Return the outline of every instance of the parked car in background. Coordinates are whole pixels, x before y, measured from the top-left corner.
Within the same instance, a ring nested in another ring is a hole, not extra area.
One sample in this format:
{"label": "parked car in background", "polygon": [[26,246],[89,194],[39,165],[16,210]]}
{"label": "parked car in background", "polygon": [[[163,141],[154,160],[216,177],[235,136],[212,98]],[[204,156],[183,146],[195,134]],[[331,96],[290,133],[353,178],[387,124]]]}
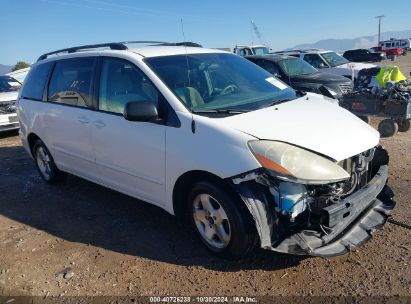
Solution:
{"label": "parked car in background", "polygon": [[270,50],[267,46],[263,45],[236,45],[234,49],[233,50],[234,53],[241,56],[256,55],[270,54]]}
{"label": "parked car in background", "polygon": [[375,67],[375,65],[366,63],[353,63],[349,61],[340,55],[335,52],[317,49],[305,49],[301,50],[291,50],[287,51],[275,52],[275,54],[279,54],[292,56],[300,58],[304,60],[314,67],[322,71],[343,76],[351,79],[353,73],[355,78],[357,77],[358,73],[361,69]]}
{"label": "parked car in background", "polygon": [[16,111],[16,101],[18,96],[18,92],[21,87],[21,83],[15,79],[9,76],[0,76],[0,132],[15,130],[19,129],[19,124]]}
{"label": "parked car in background", "polygon": [[378,46],[387,49],[401,48],[407,50],[411,49],[411,39],[397,39],[391,38],[390,40],[382,41],[380,42]]}
{"label": "parked car in background", "polygon": [[25,68],[14,71],[6,74],[6,75],[11,77],[17,80],[21,83],[23,83],[30,69],[30,67],[26,68]]}
{"label": "parked car in background", "polygon": [[406,55],[407,54],[407,50],[403,48],[392,47],[390,48],[386,48],[382,46],[378,46],[380,47],[372,47],[371,50],[379,52],[383,52],[385,53],[387,57],[394,56]]}
{"label": "parked car in background", "polygon": [[386,59],[387,58],[385,53],[383,52],[377,52],[372,50],[366,49],[356,49],[354,50],[349,50],[345,52],[344,51],[343,57],[352,62],[381,62],[381,61]]}
{"label": "parked car in background", "polygon": [[330,256],[341,255],[369,240],[372,232],[383,226],[395,204],[392,191],[386,184],[388,176],[388,154],[379,144],[379,133],[349,112],[320,95],[296,91],[246,59],[231,53],[196,47],[153,45],[131,49],[123,42],[69,48],[42,55],[32,68],[21,91],[18,106],[22,144],[34,160],[40,176],[48,183],[62,182],[67,172],[153,204],[175,215],[184,223],[190,224],[206,247],[215,254],[229,258],[238,258],[251,252],[256,245],[275,251],[301,255]]}
{"label": "parked car in background", "polygon": [[290,56],[282,55],[266,55],[262,56],[247,56],[246,58],[264,69],[277,78],[281,80],[297,90],[322,94],[337,99],[341,99],[342,95],[351,91],[353,86],[352,81],[343,76],[320,71],[315,68],[302,59]]}

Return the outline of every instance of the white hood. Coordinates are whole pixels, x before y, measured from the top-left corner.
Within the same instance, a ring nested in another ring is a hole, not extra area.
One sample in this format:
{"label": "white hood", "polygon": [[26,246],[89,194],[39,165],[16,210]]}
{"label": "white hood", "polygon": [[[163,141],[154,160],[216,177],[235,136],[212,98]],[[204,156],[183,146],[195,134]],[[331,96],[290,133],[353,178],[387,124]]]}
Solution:
{"label": "white hood", "polygon": [[18,96],[18,92],[3,92],[1,93],[0,94],[0,102],[14,101],[17,100]]}
{"label": "white hood", "polygon": [[305,97],[262,109],[250,112],[215,120],[226,126],[236,129],[260,139],[276,140],[290,143],[327,156],[337,161],[343,160],[376,146],[379,141],[379,133],[370,126],[346,110],[328,101],[322,96],[308,93]]}
{"label": "white hood", "polygon": [[352,67],[356,72],[357,72],[363,69],[376,67],[376,65],[367,63],[363,63],[351,62],[349,63],[337,66],[334,68],[339,68],[350,69],[350,71]]}

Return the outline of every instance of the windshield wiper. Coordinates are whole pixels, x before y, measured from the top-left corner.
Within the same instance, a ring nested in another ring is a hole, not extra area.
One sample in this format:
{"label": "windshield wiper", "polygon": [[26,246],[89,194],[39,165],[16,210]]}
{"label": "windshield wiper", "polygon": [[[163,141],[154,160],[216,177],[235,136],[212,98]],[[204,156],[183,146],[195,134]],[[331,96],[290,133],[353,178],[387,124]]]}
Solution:
{"label": "windshield wiper", "polygon": [[242,110],[230,109],[226,109],[222,108],[224,109],[212,109],[196,110],[192,110],[193,113],[198,114],[211,114],[215,113],[222,114],[241,114],[246,112],[248,111]]}
{"label": "windshield wiper", "polygon": [[[272,102],[267,105],[263,106],[265,107],[268,107],[276,105],[293,100],[296,98],[284,98],[286,99],[282,99],[276,100]],[[300,97],[307,95],[307,93],[303,91],[299,90],[295,90],[296,94]]]}

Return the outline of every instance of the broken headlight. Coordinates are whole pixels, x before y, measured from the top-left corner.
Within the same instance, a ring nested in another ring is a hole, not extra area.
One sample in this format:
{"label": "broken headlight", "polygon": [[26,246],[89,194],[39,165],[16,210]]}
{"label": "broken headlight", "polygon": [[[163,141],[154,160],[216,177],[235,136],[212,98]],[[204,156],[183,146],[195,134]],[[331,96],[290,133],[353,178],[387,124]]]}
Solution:
{"label": "broken headlight", "polygon": [[323,184],[341,181],[350,178],[348,172],[333,162],[321,156],[306,150],[283,142],[263,140],[249,141],[249,147],[261,166],[269,170],[274,176],[284,180],[306,184]]}

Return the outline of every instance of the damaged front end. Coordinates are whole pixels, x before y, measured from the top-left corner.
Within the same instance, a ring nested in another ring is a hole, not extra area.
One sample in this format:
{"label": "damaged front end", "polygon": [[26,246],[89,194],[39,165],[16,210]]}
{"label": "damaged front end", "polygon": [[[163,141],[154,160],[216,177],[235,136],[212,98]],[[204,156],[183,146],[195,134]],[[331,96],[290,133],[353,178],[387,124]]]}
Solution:
{"label": "damaged front end", "polygon": [[346,180],[323,184],[300,183],[286,180],[272,174],[272,171],[263,168],[231,178],[232,183],[253,216],[260,239],[262,248],[280,252],[302,255],[325,256],[335,256],[344,254],[353,248],[362,245],[370,239],[374,231],[384,225],[395,204],[393,200],[394,194],[387,185],[389,154],[381,147],[377,147],[338,163],[350,176]]}
{"label": "damaged front end", "polygon": [[14,130],[19,128],[19,124],[17,115],[16,110],[16,103],[13,99],[13,101],[0,101],[0,132],[5,131]]}

